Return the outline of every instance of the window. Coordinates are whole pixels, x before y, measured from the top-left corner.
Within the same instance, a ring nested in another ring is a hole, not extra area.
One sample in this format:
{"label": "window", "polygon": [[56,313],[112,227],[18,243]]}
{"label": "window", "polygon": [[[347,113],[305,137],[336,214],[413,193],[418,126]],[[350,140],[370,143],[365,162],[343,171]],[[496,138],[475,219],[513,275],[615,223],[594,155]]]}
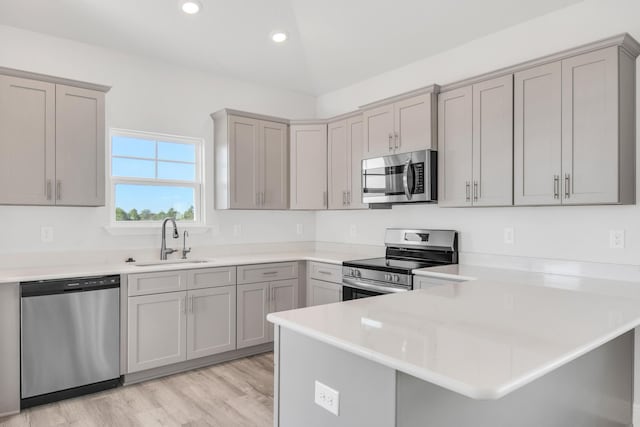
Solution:
{"label": "window", "polygon": [[202,172],[201,161],[202,139],[172,136],[133,131],[112,129],[110,141],[111,177],[111,220],[113,224],[122,225],[144,224],[162,220],[166,217],[172,217],[179,221],[201,224],[203,220],[202,211]]}

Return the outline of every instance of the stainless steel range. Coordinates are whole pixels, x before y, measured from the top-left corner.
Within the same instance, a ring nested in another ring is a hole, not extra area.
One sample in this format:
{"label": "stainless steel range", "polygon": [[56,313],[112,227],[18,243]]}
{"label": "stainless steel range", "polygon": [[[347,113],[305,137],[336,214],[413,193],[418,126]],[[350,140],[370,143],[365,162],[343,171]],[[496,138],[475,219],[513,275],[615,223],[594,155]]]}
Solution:
{"label": "stainless steel range", "polygon": [[413,270],[428,267],[458,263],[457,232],[450,230],[402,229],[386,229],[385,242],[387,256],[380,258],[364,259],[343,262],[343,301],[390,293],[407,291],[413,289]]}

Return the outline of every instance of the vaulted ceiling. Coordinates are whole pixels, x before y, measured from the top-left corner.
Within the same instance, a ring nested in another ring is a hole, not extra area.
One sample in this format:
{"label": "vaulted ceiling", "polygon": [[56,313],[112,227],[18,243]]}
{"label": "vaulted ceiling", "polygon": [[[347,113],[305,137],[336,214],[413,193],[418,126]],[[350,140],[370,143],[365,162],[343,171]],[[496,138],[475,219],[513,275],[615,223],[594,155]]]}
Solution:
{"label": "vaulted ceiling", "polygon": [[[322,94],[443,51],[472,40],[581,1],[573,0],[200,0],[204,7],[199,15],[191,16],[181,13],[179,0],[18,0],[0,2],[0,24],[7,25],[159,59],[235,78],[312,94]],[[274,44],[269,37],[274,30],[284,30],[290,35],[289,40],[282,44]]]}

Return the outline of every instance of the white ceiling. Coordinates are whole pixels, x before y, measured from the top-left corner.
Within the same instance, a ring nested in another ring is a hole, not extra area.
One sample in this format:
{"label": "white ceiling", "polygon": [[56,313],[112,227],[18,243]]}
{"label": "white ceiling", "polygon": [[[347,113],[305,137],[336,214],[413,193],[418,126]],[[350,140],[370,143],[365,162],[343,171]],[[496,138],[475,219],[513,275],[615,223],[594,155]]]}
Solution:
{"label": "white ceiling", "polygon": [[[156,58],[240,79],[313,94],[322,94],[443,51],[485,35],[581,1],[577,0],[202,0],[204,10],[197,16],[187,16],[180,11],[178,0],[4,0],[0,4],[0,24],[12,26]],[[276,29],[285,30],[290,34],[290,40],[279,46],[270,41],[269,35]]]}

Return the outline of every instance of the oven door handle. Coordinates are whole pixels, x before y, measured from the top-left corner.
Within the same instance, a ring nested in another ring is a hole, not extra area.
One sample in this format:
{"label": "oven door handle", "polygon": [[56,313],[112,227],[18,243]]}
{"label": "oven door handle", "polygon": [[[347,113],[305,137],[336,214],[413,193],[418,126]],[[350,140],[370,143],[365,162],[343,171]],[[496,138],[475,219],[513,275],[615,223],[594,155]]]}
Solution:
{"label": "oven door handle", "polygon": [[[412,200],[412,190],[409,189],[409,171],[411,168],[411,159],[408,159],[405,164],[403,175],[403,184],[405,195],[408,200]],[[413,180],[413,175],[412,177],[412,182]]]}
{"label": "oven door handle", "polygon": [[371,284],[363,282],[349,278],[343,278],[343,285],[359,289],[372,291],[384,293],[394,293],[405,292],[409,289],[395,287],[391,286],[383,286]]}

